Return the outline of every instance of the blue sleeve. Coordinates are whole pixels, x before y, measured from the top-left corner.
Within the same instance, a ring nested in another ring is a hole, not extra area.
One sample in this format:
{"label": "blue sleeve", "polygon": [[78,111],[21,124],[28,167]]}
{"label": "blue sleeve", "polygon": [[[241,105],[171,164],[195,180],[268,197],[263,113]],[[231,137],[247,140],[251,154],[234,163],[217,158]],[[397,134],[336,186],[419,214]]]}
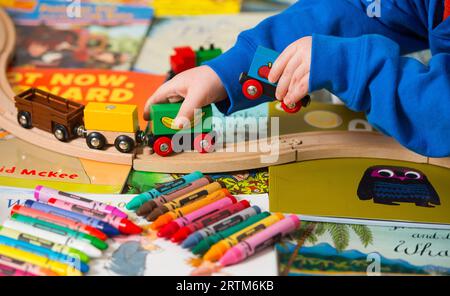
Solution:
{"label": "blue sleeve", "polygon": [[312,63],[310,77],[310,87],[312,91],[325,88],[338,96],[353,110],[366,112],[369,122],[375,127],[386,134],[391,136],[404,146],[420,154],[432,157],[442,157],[450,155],[450,54],[445,53],[435,54],[427,67],[413,58],[401,57],[401,52],[398,44],[389,39],[379,35],[367,35],[356,38],[347,38],[318,35],[313,35]]}
{"label": "blue sleeve", "polygon": [[279,52],[283,51],[291,43],[305,36],[310,36],[315,33],[332,36],[349,37],[354,37],[366,34],[381,34],[397,42],[400,46],[402,53],[423,49],[427,46],[426,37],[426,26],[412,15],[410,6],[401,4],[400,8],[392,9],[393,2],[420,2],[424,0],[382,0],[382,18],[369,18],[366,12],[367,0],[300,0],[282,13],[266,19],[254,28],[240,34],[234,47],[217,58],[205,64],[210,67],[218,74],[228,94],[228,99],[217,104],[218,109],[227,115],[236,111],[248,108],[269,100],[265,99],[250,101],[243,96],[239,82],[240,73],[248,71],[255,51],[258,45],[273,49]]}

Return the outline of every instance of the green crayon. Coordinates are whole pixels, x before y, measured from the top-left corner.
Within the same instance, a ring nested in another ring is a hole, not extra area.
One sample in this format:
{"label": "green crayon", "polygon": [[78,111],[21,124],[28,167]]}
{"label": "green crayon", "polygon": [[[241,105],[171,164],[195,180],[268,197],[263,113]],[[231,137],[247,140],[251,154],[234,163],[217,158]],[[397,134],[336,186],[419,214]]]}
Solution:
{"label": "green crayon", "polygon": [[104,250],[108,248],[108,244],[96,237],[67,228],[62,226],[45,221],[15,213],[11,217],[11,219],[27,224],[33,225],[35,227],[45,230],[63,235],[72,237],[79,240],[88,242],[88,243],[101,250]]}
{"label": "green crayon", "polygon": [[89,256],[85,254],[85,253],[70,247],[61,245],[41,238],[20,232],[10,228],[6,228],[0,225],[0,235],[12,238],[17,240],[26,242],[30,244],[45,248],[57,253],[61,253],[71,257],[77,258],[84,263],[88,263],[90,260]]}
{"label": "green crayon", "polygon": [[219,232],[211,236],[204,239],[197,244],[192,250],[193,253],[197,255],[202,255],[208,251],[210,247],[221,240],[226,238],[231,235],[257,222],[271,215],[269,212],[263,212],[255,216],[253,216],[246,220],[234,226]]}

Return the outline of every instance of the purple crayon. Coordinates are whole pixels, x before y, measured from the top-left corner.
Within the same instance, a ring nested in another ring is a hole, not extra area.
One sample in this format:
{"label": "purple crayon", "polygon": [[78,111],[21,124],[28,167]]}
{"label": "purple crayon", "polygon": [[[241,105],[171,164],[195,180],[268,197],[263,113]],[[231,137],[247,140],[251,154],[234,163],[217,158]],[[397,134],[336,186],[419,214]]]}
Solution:
{"label": "purple crayon", "polygon": [[37,201],[47,203],[50,198],[54,198],[80,206],[93,210],[116,216],[123,218],[127,218],[128,216],[127,214],[121,211],[116,207],[102,203],[103,202],[98,202],[85,198],[75,195],[42,186],[37,186],[34,192],[34,196]]}
{"label": "purple crayon", "polygon": [[220,260],[219,263],[223,266],[233,265],[242,261],[263,249],[279,241],[282,237],[298,228],[300,224],[300,221],[298,217],[294,215],[290,215],[284,219],[272,225],[239,243],[227,251]]}

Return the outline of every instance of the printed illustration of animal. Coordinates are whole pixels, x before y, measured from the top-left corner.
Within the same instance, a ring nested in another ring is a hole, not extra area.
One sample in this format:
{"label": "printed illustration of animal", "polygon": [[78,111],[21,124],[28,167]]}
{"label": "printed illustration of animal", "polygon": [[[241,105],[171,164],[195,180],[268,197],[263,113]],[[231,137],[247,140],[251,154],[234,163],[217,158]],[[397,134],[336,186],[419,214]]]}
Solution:
{"label": "printed illustration of animal", "polygon": [[399,205],[399,203],[413,203],[417,206],[426,207],[435,207],[432,205],[440,205],[440,200],[436,191],[424,173],[419,170],[405,167],[383,166],[370,166],[365,172],[358,186],[357,194],[360,200],[368,200],[372,199],[376,203],[388,205]]}

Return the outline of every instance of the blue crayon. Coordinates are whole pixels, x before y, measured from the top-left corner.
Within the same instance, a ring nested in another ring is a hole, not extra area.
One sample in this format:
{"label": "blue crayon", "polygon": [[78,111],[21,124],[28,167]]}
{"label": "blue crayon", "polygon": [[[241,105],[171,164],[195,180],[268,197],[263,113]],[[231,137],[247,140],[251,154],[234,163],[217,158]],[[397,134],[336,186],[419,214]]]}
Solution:
{"label": "blue crayon", "polygon": [[77,213],[58,208],[45,204],[37,202],[31,200],[27,200],[24,205],[29,208],[31,208],[45,212],[53,215],[62,217],[85,224],[89,225],[103,231],[106,235],[111,236],[119,235],[120,233],[118,229],[107,223],[100,220]]}
{"label": "blue crayon", "polygon": [[192,182],[197,180],[203,177],[203,173],[196,171],[192,173],[177,179],[165,183],[161,185],[146,192],[140,194],[133,198],[125,207],[129,210],[136,210],[142,205],[148,201],[164,194],[168,194],[185,186],[186,186]]}
{"label": "blue crayon", "polygon": [[216,233],[224,230],[240,223],[255,215],[259,214],[262,210],[257,206],[252,206],[236,213],[209,226],[199,230],[191,234],[183,241],[182,246],[184,248],[192,248],[198,244],[202,240]]}
{"label": "blue crayon", "polygon": [[22,241],[14,239],[4,236],[0,235],[0,244],[1,244],[15,248],[42,256],[52,260],[67,264],[79,270],[84,273],[89,272],[89,267],[87,264],[76,258],[68,256],[64,254],[58,253],[48,249]]}

